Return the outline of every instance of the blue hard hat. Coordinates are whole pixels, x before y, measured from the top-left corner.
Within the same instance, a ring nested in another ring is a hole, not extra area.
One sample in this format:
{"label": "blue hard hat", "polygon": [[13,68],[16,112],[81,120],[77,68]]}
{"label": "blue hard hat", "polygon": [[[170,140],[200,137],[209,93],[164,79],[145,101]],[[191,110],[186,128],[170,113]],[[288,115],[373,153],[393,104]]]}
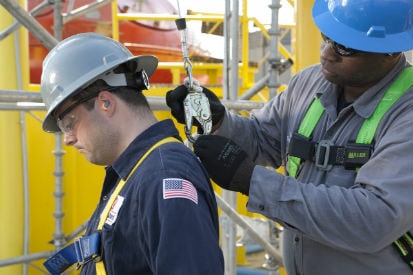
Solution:
{"label": "blue hard hat", "polygon": [[315,23],[321,32],[331,39],[349,48],[368,52],[379,53],[394,53],[407,51],[413,49],[413,0],[316,0],[313,6],[312,15]]}

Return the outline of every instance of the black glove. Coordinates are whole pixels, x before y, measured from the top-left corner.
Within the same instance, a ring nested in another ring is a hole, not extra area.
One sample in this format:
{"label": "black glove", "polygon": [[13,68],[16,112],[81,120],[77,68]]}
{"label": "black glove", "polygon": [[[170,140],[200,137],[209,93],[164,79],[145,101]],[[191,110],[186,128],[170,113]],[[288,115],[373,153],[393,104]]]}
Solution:
{"label": "black glove", "polygon": [[199,137],[193,145],[195,154],[199,157],[204,166],[208,172],[211,179],[224,189],[240,192],[246,195],[249,194],[250,181],[252,174],[255,165],[245,152],[235,143],[231,140],[221,136],[213,135],[204,135]]}
{"label": "black glove", "polygon": [[[183,102],[188,93],[188,89],[185,85],[181,85],[176,88],[167,92],[166,97],[166,101],[167,105],[171,108],[171,113],[176,119],[180,124],[185,124],[185,115],[184,111]],[[212,124],[213,124],[212,128],[215,129],[214,126],[218,126],[222,120],[225,112],[225,108],[222,104],[218,98],[213,92],[206,88],[202,86],[202,91],[206,96],[208,98],[212,115]],[[194,120],[193,124],[196,126],[201,127],[198,121]]]}

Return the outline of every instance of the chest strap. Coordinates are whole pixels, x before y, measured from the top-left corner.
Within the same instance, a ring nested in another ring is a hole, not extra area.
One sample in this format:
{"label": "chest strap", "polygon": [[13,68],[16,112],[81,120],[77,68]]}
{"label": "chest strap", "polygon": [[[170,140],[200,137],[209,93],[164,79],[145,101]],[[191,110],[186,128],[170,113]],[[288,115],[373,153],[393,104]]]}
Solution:
{"label": "chest strap", "polygon": [[157,142],[143,155],[135,165],[125,180],[121,180],[116,187],[105,206],[104,210],[102,211],[96,233],[89,235],[80,237],[75,240],[74,243],[60,250],[45,261],[43,264],[52,275],[57,275],[62,273],[73,264],[77,263],[79,267],[92,260],[96,262],[96,271],[97,275],[105,275],[106,271],[101,256],[101,235],[100,233],[109,214],[111,208],[120,192],[130,177],[151,152],[155,149],[163,144],[171,142],[181,142],[172,137],[167,137]]}
{"label": "chest strap", "polygon": [[366,163],[370,157],[372,150],[372,145],[349,142],[344,146],[337,146],[329,140],[322,140],[319,142],[313,142],[308,138],[295,132],[291,139],[289,147],[289,154],[303,160],[308,160],[313,161],[318,169],[324,171],[329,171],[333,165],[343,165],[347,169],[356,169]]}

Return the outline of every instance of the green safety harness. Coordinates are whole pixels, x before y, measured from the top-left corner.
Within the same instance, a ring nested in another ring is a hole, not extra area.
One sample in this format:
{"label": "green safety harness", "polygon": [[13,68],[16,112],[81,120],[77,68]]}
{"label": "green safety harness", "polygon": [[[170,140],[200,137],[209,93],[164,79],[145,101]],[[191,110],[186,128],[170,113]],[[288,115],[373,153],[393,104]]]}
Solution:
{"label": "green safety harness", "polygon": [[[293,177],[297,176],[302,160],[309,160],[314,161],[318,169],[324,171],[329,171],[333,165],[342,165],[347,169],[354,169],[357,171],[361,166],[367,162],[372,151],[372,142],[379,123],[386,112],[413,84],[413,67],[407,67],[404,70],[386,92],[371,116],[364,121],[359,131],[357,138],[355,142],[350,142],[345,146],[335,146],[333,142],[329,140],[322,140],[318,142],[311,141],[311,136],[324,110],[319,98],[314,99],[303,119],[297,132],[293,134],[288,150],[289,155],[287,164],[289,175]],[[393,243],[406,263],[407,263],[413,271],[413,238],[409,231]]]}

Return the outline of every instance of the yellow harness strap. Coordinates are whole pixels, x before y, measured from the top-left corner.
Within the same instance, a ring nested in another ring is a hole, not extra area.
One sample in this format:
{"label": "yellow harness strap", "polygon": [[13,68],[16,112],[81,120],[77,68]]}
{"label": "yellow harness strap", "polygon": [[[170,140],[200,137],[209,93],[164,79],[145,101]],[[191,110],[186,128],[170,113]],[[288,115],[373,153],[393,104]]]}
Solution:
{"label": "yellow harness strap", "polygon": [[[114,191],[111,195],[104,209],[101,214],[97,230],[102,230],[102,229],[110,210],[118,195],[128,180],[129,178],[146,158],[153,150],[162,145],[166,143],[175,142],[180,142],[175,138],[171,137],[167,137],[159,141],[150,148],[139,160],[133,168],[125,180],[120,180]],[[106,275],[106,271],[102,260],[97,262],[96,263],[96,271],[97,275]]]}

